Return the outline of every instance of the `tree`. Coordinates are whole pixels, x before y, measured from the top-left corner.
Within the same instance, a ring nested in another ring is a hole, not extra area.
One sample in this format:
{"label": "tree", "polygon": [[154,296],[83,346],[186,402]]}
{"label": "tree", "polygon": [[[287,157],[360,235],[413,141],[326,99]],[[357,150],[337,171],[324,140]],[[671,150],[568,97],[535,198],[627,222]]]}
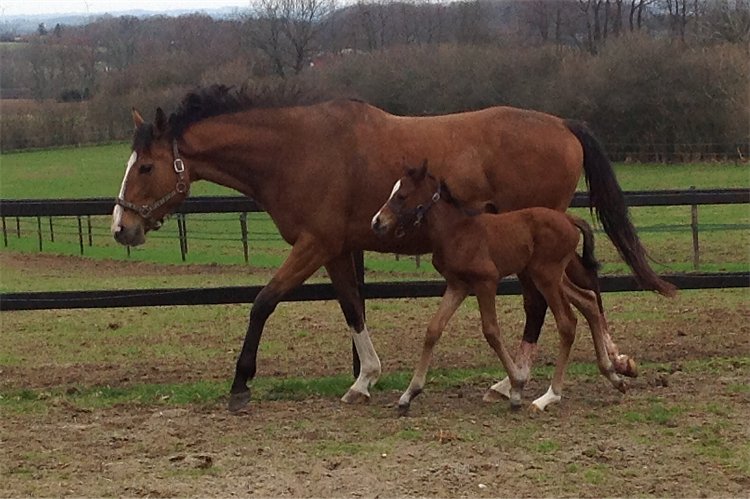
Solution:
{"label": "tree", "polygon": [[317,41],[319,33],[335,9],[335,0],[260,0],[257,17],[248,16],[245,23],[250,32],[250,38],[254,46],[262,51],[270,60],[277,75],[284,78],[291,72],[298,75],[306,65],[312,56],[318,49]]}

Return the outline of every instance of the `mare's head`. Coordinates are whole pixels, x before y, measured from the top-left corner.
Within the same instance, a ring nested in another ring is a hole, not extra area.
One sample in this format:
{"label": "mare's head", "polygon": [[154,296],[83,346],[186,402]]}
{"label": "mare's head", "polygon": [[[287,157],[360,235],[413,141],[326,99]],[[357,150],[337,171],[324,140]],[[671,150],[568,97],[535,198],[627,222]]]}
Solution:
{"label": "mare's head", "polygon": [[427,161],[425,160],[418,168],[408,167],[403,175],[395,184],[389,198],[372,219],[371,226],[378,235],[384,235],[395,229],[397,237],[403,235],[406,230],[420,225],[426,213],[441,197],[441,183],[427,171]]}
{"label": "mare's head", "polygon": [[189,177],[178,151],[176,141],[172,138],[165,113],[159,108],[156,112],[154,123],[146,123],[138,112],[133,108],[133,118],[135,129],[131,155],[128,161],[113,215],[111,230],[116,241],[124,245],[135,246],[145,242],[145,234],[160,227],[164,217],[170,213],[188,196]]}

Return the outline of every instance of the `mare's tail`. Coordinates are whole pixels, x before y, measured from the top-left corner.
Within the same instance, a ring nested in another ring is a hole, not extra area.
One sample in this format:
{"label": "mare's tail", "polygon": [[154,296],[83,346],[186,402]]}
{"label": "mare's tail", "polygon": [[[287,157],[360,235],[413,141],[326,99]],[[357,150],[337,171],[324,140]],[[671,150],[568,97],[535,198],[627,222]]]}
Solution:
{"label": "mare's tail", "polygon": [[581,261],[584,267],[588,270],[593,271],[595,276],[601,266],[594,254],[595,246],[592,226],[582,218],[569,214],[567,214],[572,223],[580,230],[583,236],[583,244],[581,257]]}
{"label": "mare's tail", "polygon": [[649,265],[646,251],[637,235],[636,230],[631,221],[622,191],[617,181],[612,167],[601,145],[584,123],[566,120],[566,125],[579,141],[583,149],[585,177],[589,190],[591,208],[596,210],[596,214],[604,229],[623,259],[633,271],[638,282],[645,289],[652,290],[666,296],[675,296],[676,287],[660,278]]}

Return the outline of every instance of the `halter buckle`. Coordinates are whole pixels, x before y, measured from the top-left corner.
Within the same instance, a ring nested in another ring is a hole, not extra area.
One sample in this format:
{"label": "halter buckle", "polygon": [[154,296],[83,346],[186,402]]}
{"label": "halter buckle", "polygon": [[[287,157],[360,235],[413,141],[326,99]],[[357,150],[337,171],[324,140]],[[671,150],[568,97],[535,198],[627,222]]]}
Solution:
{"label": "halter buckle", "polygon": [[145,219],[148,219],[150,214],[152,213],[153,209],[152,207],[147,205],[143,205],[138,209],[138,213]]}
{"label": "halter buckle", "polygon": [[176,173],[182,173],[185,171],[185,167],[183,162],[181,158],[176,158],[173,163],[174,169]]}

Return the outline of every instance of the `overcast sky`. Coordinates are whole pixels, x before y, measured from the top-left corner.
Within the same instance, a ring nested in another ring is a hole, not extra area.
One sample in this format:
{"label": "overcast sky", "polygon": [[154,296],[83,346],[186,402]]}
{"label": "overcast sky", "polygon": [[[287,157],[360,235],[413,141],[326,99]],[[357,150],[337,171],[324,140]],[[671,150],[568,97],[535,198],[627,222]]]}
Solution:
{"label": "overcast sky", "polygon": [[250,0],[0,0],[0,15],[6,16],[25,15],[70,13],[87,14],[100,14],[108,12],[118,12],[136,9],[155,11],[193,9],[197,10],[218,8],[228,6],[246,8],[251,4]]}

